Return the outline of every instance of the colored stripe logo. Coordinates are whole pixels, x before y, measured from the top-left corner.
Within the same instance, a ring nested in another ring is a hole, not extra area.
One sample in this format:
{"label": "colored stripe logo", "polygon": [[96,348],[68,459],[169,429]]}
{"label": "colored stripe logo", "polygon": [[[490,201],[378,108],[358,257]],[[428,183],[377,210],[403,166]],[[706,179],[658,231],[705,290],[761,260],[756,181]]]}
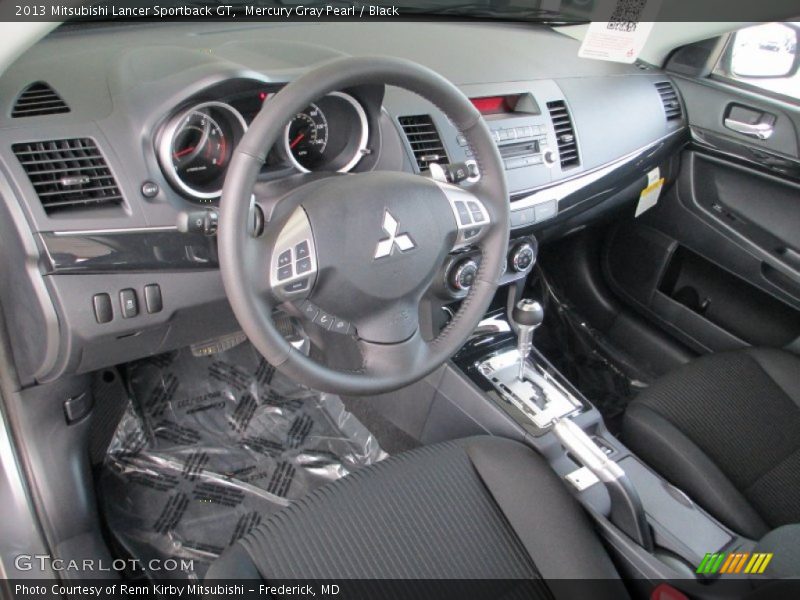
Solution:
{"label": "colored stripe logo", "polygon": [[702,574],[763,574],[773,557],[773,553],[737,553],[707,553],[698,567],[695,573]]}

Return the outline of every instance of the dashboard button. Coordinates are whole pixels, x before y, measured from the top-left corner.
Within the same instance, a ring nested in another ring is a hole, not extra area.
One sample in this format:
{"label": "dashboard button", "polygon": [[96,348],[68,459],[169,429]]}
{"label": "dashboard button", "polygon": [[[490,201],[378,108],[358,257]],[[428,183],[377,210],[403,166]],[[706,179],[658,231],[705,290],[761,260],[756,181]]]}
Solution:
{"label": "dashboard button", "polygon": [[138,306],[138,302],[135,290],[130,288],[119,291],[121,310],[123,318],[131,318],[137,316],[139,312]]}
{"label": "dashboard button", "polygon": [[314,323],[327,330],[331,328],[333,324],[335,319],[330,315],[320,310],[317,315],[313,320]]}
{"label": "dashboard button", "polygon": [[526,225],[534,222],[536,219],[534,208],[529,208],[511,212],[511,223],[512,227],[516,227]]}
{"label": "dashboard button", "polygon": [[278,280],[284,280],[292,276],[293,272],[291,264],[278,269]]}
{"label": "dashboard button", "polygon": [[308,279],[304,278],[290,283],[284,286],[283,290],[287,293],[294,293],[302,291],[308,288]]}
{"label": "dashboard button", "polygon": [[142,183],[141,190],[141,194],[146,198],[151,199],[158,195],[159,191],[159,186],[154,182],[150,181],[146,181]]}
{"label": "dashboard button", "polygon": [[535,218],[537,222],[557,216],[558,208],[557,201],[554,199],[535,206]]}
{"label": "dashboard button", "polygon": [[304,258],[297,261],[296,266],[295,264],[297,275],[302,274],[307,272],[311,270],[312,266],[311,259],[309,258]]}
{"label": "dashboard button", "polygon": [[295,255],[297,260],[306,258],[310,256],[309,244],[307,240],[300,243],[295,246]]}
{"label": "dashboard button", "polygon": [[278,258],[278,266],[281,267],[291,264],[292,258],[291,250],[286,250],[280,254]]}
{"label": "dashboard button", "polygon": [[105,293],[101,293],[99,294],[95,294],[92,299],[95,317],[97,322],[101,324],[109,322],[113,320],[113,308],[109,294]]}
{"label": "dashboard button", "polygon": [[145,286],[144,291],[145,305],[147,312],[151,314],[160,312],[163,307],[163,300],[160,286],[157,284],[149,284]]}

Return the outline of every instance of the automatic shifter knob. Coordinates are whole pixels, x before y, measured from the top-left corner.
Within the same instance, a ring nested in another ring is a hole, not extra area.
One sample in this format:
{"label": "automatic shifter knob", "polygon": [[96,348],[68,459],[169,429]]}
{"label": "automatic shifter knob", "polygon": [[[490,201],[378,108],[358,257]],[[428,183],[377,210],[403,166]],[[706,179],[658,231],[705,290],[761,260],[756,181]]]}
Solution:
{"label": "automatic shifter knob", "polygon": [[531,350],[534,330],[542,323],[544,316],[543,308],[539,302],[527,299],[522,299],[515,306],[512,311],[511,317],[517,327],[518,331],[519,371],[518,377],[521,381],[524,380],[524,372],[526,359]]}

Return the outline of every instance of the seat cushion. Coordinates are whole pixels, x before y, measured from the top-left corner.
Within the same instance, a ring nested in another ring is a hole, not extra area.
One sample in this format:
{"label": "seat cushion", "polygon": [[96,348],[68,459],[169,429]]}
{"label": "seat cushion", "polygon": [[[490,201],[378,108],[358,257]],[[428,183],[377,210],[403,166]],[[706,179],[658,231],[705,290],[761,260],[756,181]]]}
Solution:
{"label": "seat cushion", "polygon": [[674,484],[684,490],[708,511],[739,533],[757,539],[774,527],[800,520],[800,362],[800,358],[787,352],[771,349],[748,349],[702,357],[667,375],[637,397],[626,411],[622,436],[631,449]]}
{"label": "seat cushion", "polygon": [[243,539],[210,568],[208,578],[223,578],[236,567],[228,561],[240,561],[242,548],[248,553],[260,577],[270,580],[297,579],[488,579],[527,580],[524,597],[553,597],[544,579],[569,579],[584,578],[614,580],[608,587],[608,597],[628,597],[613,565],[582,509],[542,458],[522,444],[499,438],[478,437],[428,446],[390,458],[323,487],[275,515]]}

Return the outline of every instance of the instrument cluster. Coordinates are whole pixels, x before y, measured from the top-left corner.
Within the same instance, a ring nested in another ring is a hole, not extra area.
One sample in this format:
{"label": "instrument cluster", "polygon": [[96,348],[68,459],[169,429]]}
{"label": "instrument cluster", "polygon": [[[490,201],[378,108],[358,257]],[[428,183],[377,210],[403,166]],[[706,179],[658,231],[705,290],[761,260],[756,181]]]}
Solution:
{"label": "instrument cluster", "polygon": [[[260,89],[236,94],[223,100],[208,100],[195,102],[177,111],[166,120],[157,137],[156,150],[159,165],[172,187],[193,203],[214,203],[219,199],[229,163],[235,148],[245,134],[249,125],[261,110],[269,111],[269,99],[277,92]],[[358,99],[346,92],[333,92],[316,101],[294,116],[285,126],[282,139],[269,153],[264,170],[275,172],[350,171],[357,167],[367,153],[370,135],[367,111]]]}

